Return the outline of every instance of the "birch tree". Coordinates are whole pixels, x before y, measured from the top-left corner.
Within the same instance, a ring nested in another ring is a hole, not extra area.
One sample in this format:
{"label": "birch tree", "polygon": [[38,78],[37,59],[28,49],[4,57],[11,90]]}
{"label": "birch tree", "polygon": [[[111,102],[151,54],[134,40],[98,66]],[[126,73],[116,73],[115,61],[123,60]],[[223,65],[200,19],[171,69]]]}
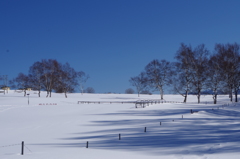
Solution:
{"label": "birch tree", "polygon": [[164,88],[164,86],[169,85],[171,81],[170,77],[172,72],[172,68],[171,63],[165,60],[162,60],[160,61],[156,59],[152,61],[145,67],[145,69],[147,76],[150,87],[154,88],[155,90],[159,90],[160,92],[160,96],[161,100],[163,100]]}
{"label": "birch tree", "polygon": [[60,92],[64,92],[65,96],[66,99],[67,97],[67,93],[69,92],[73,92],[75,87],[77,86],[77,73],[72,67],[71,68],[69,63],[65,63],[67,64],[60,64],[60,71],[58,72],[58,76],[57,85],[55,85],[55,89],[59,91]]}
{"label": "birch tree", "polygon": [[184,97],[184,101],[182,102],[187,102],[188,93],[190,92],[191,88],[191,84],[193,80],[192,77],[192,65],[191,61],[193,54],[193,52],[191,46],[188,46],[182,43],[177,52],[176,53],[175,58],[177,61],[178,62],[174,63],[175,67],[174,66],[175,72],[173,78],[174,83],[173,81],[174,92],[176,92],[183,96]]}
{"label": "birch tree", "polygon": [[207,71],[206,71],[208,67],[208,60],[209,50],[207,49],[206,48],[204,44],[200,44],[195,48],[193,52],[193,56],[191,57],[191,61],[192,69],[191,67],[192,75],[192,81],[194,92],[196,93],[198,101],[198,103],[200,103],[201,91],[205,89],[206,87]]}
{"label": "birch tree", "polygon": [[45,97],[51,97],[52,90],[54,89],[54,84],[58,84],[57,83],[53,83],[58,80],[58,73],[60,70],[58,61],[51,59],[47,59],[49,60],[42,60],[43,74],[43,86],[46,91],[47,91],[47,96]]}
{"label": "birch tree", "polygon": [[36,62],[30,67],[29,72],[29,78],[32,90],[33,89],[38,90],[38,96],[40,97],[41,90],[43,86],[42,87],[43,75],[43,70],[42,63],[38,61]]}
{"label": "birch tree", "polygon": [[79,83],[81,93],[83,96],[84,90],[84,88],[87,81],[90,77],[89,78],[89,74],[88,76],[85,72],[81,71],[78,71],[80,72],[77,72],[78,83]]}
{"label": "birch tree", "polygon": [[145,72],[141,72],[138,76],[132,77],[131,77],[129,81],[131,85],[135,87],[137,91],[138,95],[139,98],[141,92],[147,88],[147,80],[148,80]]}
{"label": "birch tree", "polygon": [[216,55],[212,55],[210,58],[208,63],[208,67],[206,71],[208,72],[207,75],[207,88],[208,88],[212,91],[212,95],[214,103],[215,104],[217,104],[217,97],[220,91],[222,91],[224,88],[224,80],[222,72],[220,66],[221,61],[220,60]]}
{"label": "birch tree", "polygon": [[232,94],[234,91],[235,97],[235,102],[239,101],[238,100],[237,97],[240,85],[239,80],[240,82],[240,57],[239,48],[240,48],[239,44],[235,43],[233,44],[216,44],[215,47],[216,56],[219,58],[220,62],[220,67],[223,74],[222,74],[225,80],[226,86],[228,87],[229,93],[230,101],[233,101],[233,97]]}

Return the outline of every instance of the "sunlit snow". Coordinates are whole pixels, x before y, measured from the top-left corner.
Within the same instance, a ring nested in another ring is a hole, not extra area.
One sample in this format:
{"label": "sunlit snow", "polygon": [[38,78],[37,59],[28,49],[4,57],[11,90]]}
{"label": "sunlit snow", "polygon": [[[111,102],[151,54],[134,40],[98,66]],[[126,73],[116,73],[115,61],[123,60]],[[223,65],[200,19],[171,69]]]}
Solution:
{"label": "sunlit snow", "polygon": [[[239,159],[240,153],[240,104],[230,103],[227,95],[218,97],[218,104],[210,104],[213,102],[211,95],[201,97],[201,103],[197,104],[197,96],[189,96],[187,105],[179,102],[183,102],[183,97],[176,95],[164,95],[164,101],[174,101],[179,103],[169,103],[151,104],[145,108],[135,108],[134,103],[90,104],[78,104],[78,101],[136,101],[142,99],[146,100],[159,99],[160,95],[140,95],[140,98],[135,94],[78,94],[68,94],[68,98],[64,98],[64,94],[57,94],[53,93],[51,98],[46,98],[46,93],[42,91],[40,99],[34,91],[29,92],[29,106],[28,103],[28,96],[24,97],[22,93],[18,93],[10,90],[7,94],[0,93],[0,159],[16,159],[20,158],[33,159],[77,159],[82,158],[97,159],[101,158],[106,159],[128,159],[132,158],[143,159],[160,159],[158,158],[170,159]],[[23,157],[21,154],[21,141],[25,143]],[[191,114],[191,108],[195,113]],[[88,148],[85,147],[88,141]]]}

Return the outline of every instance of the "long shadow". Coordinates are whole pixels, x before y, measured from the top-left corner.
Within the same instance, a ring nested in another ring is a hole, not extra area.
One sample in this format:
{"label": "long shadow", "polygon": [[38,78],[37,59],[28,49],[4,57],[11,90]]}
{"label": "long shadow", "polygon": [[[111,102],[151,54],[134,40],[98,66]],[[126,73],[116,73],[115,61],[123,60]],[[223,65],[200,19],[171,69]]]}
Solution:
{"label": "long shadow", "polygon": [[[159,117],[164,116],[168,116],[179,115],[179,116],[183,115],[190,114],[191,110],[191,109],[166,109],[164,110],[152,110],[138,111],[134,110],[128,111],[123,111],[118,113],[114,113],[96,114],[93,115],[100,115],[107,116],[105,115],[118,116],[157,116]],[[221,109],[223,108],[217,109],[218,108],[212,109],[210,106],[209,108],[197,109],[192,109],[194,111],[204,111],[211,114],[215,115],[233,117],[240,117],[240,112],[235,110]]]}
{"label": "long shadow", "polygon": [[[186,115],[186,114],[190,115],[189,109],[178,109],[174,110],[170,110],[154,110],[136,111],[102,114],[100,115],[125,116],[139,116],[140,119],[112,120],[93,121],[89,126],[102,126],[104,129],[97,131],[92,131],[84,133],[75,133],[75,137],[67,138],[62,138],[61,140],[69,141],[69,143],[55,144],[55,146],[70,147],[83,147],[89,140],[89,148],[104,149],[109,149],[144,152],[156,154],[180,154],[184,155],[189,154],[193,154],[200,155],[216,153],[235,153],[240,151],[240,112],[232,110],[220,109],[213,110],[209,109],[204,109],[200,111],[208,117],[193,116],[190,118],[181,118],[182,114]],[[158,116],[154,119],[141,119],[142,116]],[[167,116],[173,116],[171,115],[179,116],[180,117],[171,119]],[[121,134],[121,140],[119,140],[119,134]],[[144,127],[147,127],[146,133]],[[120,128],[115,128],[119,126]]]}
{"label": "long shadow", "polygon": [[[145,133],[143,127],[115,129],[111,129],[93,132],[88,132],[79,136],[70,138],[64,138],[64,140],[70,140],[79,141],[79,144],[68,143],[63,145],[73,147],[78,146],[82,146],[85,144],[81,141],[90,141],[91,145],[91,148],[104,149],[121,149],[133,151],[148,151],[153,153],[166,154],[186,154],[186,150],[191,151],[191,154],[195,154],[222,153],[239,152],[240,144],[240,130],[232,128],[240,128],[240,123],[224,124],[225,123],[230,123],[234,120],[223,120],[221,121],[223,124],[214,125],[215,123],[219,123],[217,119],[211,118],[213,119],[199,119],[196,123],[195,119],[181,122],[177,123],[165,123],[166,126],[154,126],[150,123],[147,128],[147,130]],[[208,120],[210,125],[202,124],[202,120]],[[121,140],[119,140],[118,136],[119,132],[121,135]],[[89,136],[83,136],[87,134]]]}
{"label": "long shadow", "polygon": [[[163,116],[168,116],[180,114],[180,115],[183,114],[188,114],[190,113],[190,109],[177,109],[173,110],[151,110],[137,111],[133,110],[131,111],[124,111],[117,113],[112,113],[98,114],[96,115],[101,115],[106,116],[106,115],[117,116],[115,115],[122,116],[160,116],[158,117]],[[95,115],[97,114],[93,114]]]}

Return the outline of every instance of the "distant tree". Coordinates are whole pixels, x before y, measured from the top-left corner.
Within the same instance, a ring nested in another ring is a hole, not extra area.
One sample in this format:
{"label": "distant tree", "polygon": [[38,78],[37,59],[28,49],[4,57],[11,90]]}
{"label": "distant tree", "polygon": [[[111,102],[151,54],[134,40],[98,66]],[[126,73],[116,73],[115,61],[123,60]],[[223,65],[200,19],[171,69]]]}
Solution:
{"label": "distant tree", "polygon": [[131,88],[129,88],[125,90],[125,93],[128,94],[134,94],[134,90]]}
{"label": "distant tree", "polygon": [[47,96],[45,97],[51,97],[51,93],[54,89],[57,93],[64,93],[66,98],[67,98],[67,92],[74,92],[74,88],[78,85],[77,80],[78,75],[76,71],[71,67],[69,63],[62,64],[57,61],[58,60],[48,59],[46,59],[36,62],[30,67],[29,72],[29,80],[32,88],[38,90],[39,92],[39,98],[41,89],[45,89],[47,92]]}
{"label": "distant tree", "polygon": [[59,64],[59,71],[57,77],[58,77],[56,83],[58,83],[54,85],[55,90],[57,90],[57,92],[64,92],[66,99],[67,97],[67,92],[74,92],[74,89],[77,85],[77,73],[72,67],[71,68],[69,63],[65,63],[67,64]]}
{"label": "distant tree", "polygon": [[80,83],[80,85],[82,93],[83,93],[84,85],[89,77],[89,76],[84,73],[83,71],[79,72],[77,72],[71,67],[69,63],[65,63],[65,64],[60,63],[56,60],[52,59],[43,59],[43,60],[35,62],[29,69],[29,74],[27,75],[20,73],[17,78],[15,78],[11,81],[11,85],[17,87],[19,87],[24,84],[24,87],[27,83],[27,87],[31,87],[31,88],[39,91],[38,95],[39,95],[40,98],[40,94],[41,90],[46,90],[47,92],[47,96],[45,97],[51,97],[51,92],[54,91],[60,93],[64,93],[66,98],[67,98],[67,93],[70,92],[74,92],[77,85]]}
{"label": "distant tree", "polygon": [[157,60],[153,60],[145,67],[146,75],[147,73],[148,82],[150,86],[151,87],[155,89],[160,91],[161,100],[163,100],[163,98],[164,90],[163,92],[164,86],[171,84],[171,77],[170,79],[172,72],[172,64],[169,62],[165,60],[160,60],[162,61]]}
{"label": "distant tree", "polygon": [[80,72],[77,72],[78,81],[80,86],[81,94],[85,93],[84,92],[84,88],[85,84],[89,78],[89,74],[88,76],[85,72],[82,71],[78,71]]}
{"label": "distant tree", "polygon": [[22,73],[19,73],[17,77],[13,79],[10,83],[12,84],[12,88],[13,87],[20,89],[24,91],[24,96],[26,96],[26,91],[29,86],[29,80],[28,76]]}
{"label": "distant tree", "polygon": [[3,81],[0,83],[0,87],[7,87],[8,85],[8,75],[0,75],[0,81]]}
{"label": "distant tree", "polygon": [[139,93],[141,94],[145,94],[152,95],[152,93],[148,90],[144,90]]}
{"label": "distant tree", "polygon": [[13,79],[9,81],[9,86],[13,89],[17,89],[17,87],[15,83],[15,78],[13,78]]}
{"label": "distant tree", "polygon": [[94,88],[91,87],[87,87],[84,92],[87,93],[95,93],[95,92]]}
{"label": "distant tree", "polygon": [[30,67],[29,72],[29,81],[32,89],[37,90],[38,90],[38,96],[40,97],[41,90],[43,86],[43,78],[44,78],[43,74],[43,70],[42,63],[38,61],[36,62]]}
{"label": "distant tree", "polygon": [[[3,79],[3,78],[0,74],[0,81],[4,80]],[[2,86],[2,83],[0,83],[1,88],[4,84]]]}
{"label": "distant tree", "polygon": [[[0,89],[1,87],[4,91],[4,95],[6,91],[6,89],[4,89],[4,87],[8,87],[8,75],[0,75],[0,81],[2,81],[0,84]],[[8,93],[8,90],[7,91]]]}
{"label": "distant tree", "polygon": [[148,80],[145,72],[141,72],[138,76],[132,77],[131,77],[129,81],[132,86],[135,86],[138,94],[138,98],[141,92],[142,91],[147,88],[148,85],[147,84]]}
{"label": "distant tree", "polygon": [[42,65],[43,73],[43,87],[47,92],[47,96],[45,97],[51,97],[52,90],[56,87],[55,85],[59,84],[55,81],[58,81],[59,76],[58,72],[60,72],[60,65],[58,61],[56,60],[51,59],[45,60],[45,59],[41,61]]}

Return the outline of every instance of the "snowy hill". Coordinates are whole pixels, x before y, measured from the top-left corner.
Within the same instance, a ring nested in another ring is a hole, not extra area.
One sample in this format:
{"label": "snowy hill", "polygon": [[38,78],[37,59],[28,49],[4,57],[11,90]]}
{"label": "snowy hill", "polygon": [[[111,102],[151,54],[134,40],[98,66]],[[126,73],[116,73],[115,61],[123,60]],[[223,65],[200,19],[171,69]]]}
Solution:
{"label": "snowy hill", "polygon": [[[0,159],[16,159],[20,158],[35,159],[71,159],[88,158],[92,159],[99,158],[109,159],[136,158],[141,159],[150,158],[178,159],[182,158],[187,159],[226,159],[237,159],[240,155],[240,104],[229,103],[228,96],[219,96],[218,100],[220,104],[213,105],[211,96],[202,96],[202,104],[195,103],[197,100],[196,96],[189,96],[189,103],[185,104],[181,103],[171,103],[151,104],[145,108],[136,108],[133,103],[78,104],[78,101],[136,101],[142,99],[158,99],[160,95],[142,95],[138,98],[137,95],[115,94],[70,94],[65,99],[63,94],[57,94],[53,93],[52,98],[46,98],[44,91],[39,98],[35,92],[30,92],[28,106],[28,97],[23,97],[23,93],[18,93],[11,91],[6,94],[0,93],[0,127],[1,131],[0,142]],[[182,102],[183,98],[177,95],[164,95],[165,101],[171,101]],[[24,156],[21,155],[21,143],[23,140],[25,144],[24,149]],[[190,114],[191,109],[196,113]],[[85,147],[88,141],[88,148]]]}

